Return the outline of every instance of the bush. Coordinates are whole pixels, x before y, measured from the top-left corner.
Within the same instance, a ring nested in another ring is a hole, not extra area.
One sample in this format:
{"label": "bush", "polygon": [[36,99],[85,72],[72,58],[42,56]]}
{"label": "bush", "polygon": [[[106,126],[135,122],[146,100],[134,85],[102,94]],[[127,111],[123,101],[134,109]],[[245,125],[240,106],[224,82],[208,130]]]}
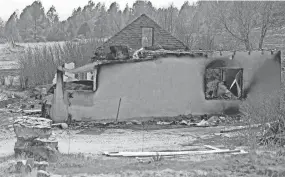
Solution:
{"label": "bush", "polygon": [[91,61],[91,57],[93,56],[93,52],[98,45],[99,47],[99,42],[95,40],[85,40],[87,41],[73,42],[55,43],[51,45],[38,46],[34,47],[28,47],[23,53],[19,54],[18,59],[20,67],[20,78],[21,86],[24,90],[24,88],[33,87],[39,85],[51,84],[53,79],[56,72],[56,68],[60,65],[66,63],[75,62],[76,67],[81,66]]}
{"label": "bush", "polygon": [[254,99],[248,98],[248,101],[243,103],[241,107],[245,115],[243,118],[247,125],[251,126],[255,124],[259,124],[259,122],[262,126],[258,131],[251,129],[250,129],[244,133],[247,137],[248,142],[251,147],[254,148],[259,144],[262,139],[267,138],[264,136],[268,136],[264,133],[268,132],[268,123],[272,123],[275,122],[279,124],[277,125],[282,125],[281,129],[285,130],[284,124],[285,120],[284,115],[284,111],[280,109],[280,96],[282,92],[279,90],[274,90],[270,92],[272,93],[267,94],[259,93],[259,98]]}

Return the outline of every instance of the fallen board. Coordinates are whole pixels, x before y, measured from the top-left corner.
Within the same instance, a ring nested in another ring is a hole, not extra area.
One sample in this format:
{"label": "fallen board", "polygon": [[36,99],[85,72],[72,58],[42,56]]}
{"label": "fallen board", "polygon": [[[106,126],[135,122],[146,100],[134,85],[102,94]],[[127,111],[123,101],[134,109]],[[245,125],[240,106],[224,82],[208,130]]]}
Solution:
{"label": "fallen board", "polygon": [[42,112],[41,109],[37,109],[33,110],[23,110],[23,113],[27,115],[36,114],[40,114]]}
{"label": "fallen board", "polygon": [[[222,149],[209,145],[205,145],[203,146],[213,150],[220,150]],[[224,148],[224,150],[225,150],[225,149]],[[228,150],[228,149],[227,148],[227,150]]]}
{"label": "fallen board", "polygon": [[141,157],[158,156],[169,156],[186,155],[196,155],[211,154],[215,154],[232,153],[238,153],[242,151],[240,150],[232,150],[224,149],[226,150],[219,149],[219,150],[201,151],[185,151],[167,152],[103,152],[103,155],[115,157]]}

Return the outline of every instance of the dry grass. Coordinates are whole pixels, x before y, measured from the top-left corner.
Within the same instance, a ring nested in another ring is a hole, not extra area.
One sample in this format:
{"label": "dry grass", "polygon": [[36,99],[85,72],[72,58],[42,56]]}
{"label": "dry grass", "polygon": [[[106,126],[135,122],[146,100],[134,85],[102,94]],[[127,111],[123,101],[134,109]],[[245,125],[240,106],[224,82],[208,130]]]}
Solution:
{"label": "dry grass", "polygon": [[[245,115],[244,114],[243,120],[247,125],[251,126],[255,124],[261,124],[261,128],[257,129],[248,129],[242,132],[244,136],[244,137],[247,141],[247,145],[249,145],[253,150],[258,148],[259,147],[260,139],[268,129],[268,123],[275,122],[279,122],[284,125],[285,120],[284,117],[284,112],[280,110],[280,95],[281,95],[279,90],[274,90],[276,91],[273,91],[269,94],[264,94],[260,93],[259,96],[258,100],[253,100],[249,98],[248,98],[247,102],[245,102],[241,105],[241,109],[242,109]],[[270,141],[267,145],[268,148],[279,148],[277,144]],[[284,130],[285,128],[285,127],[279,127]],[[275,132],[278,133],[280,132]]]}
{"label": "dry grass", "polygon": [[26,173],[25,168],[22,168],[19,173],[16,173],[15,163],[18,161],[23,160],[27,160],[27,157],[24,155],[22,155],[17,158],[14,157],[14,155],[10,155],[10,156],[0,158],[0,177],[4,176],[14,177],[37,177],[37,174],[38,170],[34,168],[33,168],[31,172],[27,172]]}
{"label": "dry grass", "polygon": [[37,47],[38,46],[27,47],[23,54],[19,54],[18,59],[20,66],[21,85],[23,89],[24,88],[30,87],[38,85],[50,84],[53,78],[56,71],[57,66],[64,64],[64,63],[75,62],[76,66],[81,66],[85,64],[90,61],[92,56],[93,56],[93,52],[99,45],[98,41],[92,40],[87,41],[79,42],[66,42],[62,44],[56,43],[52,45],[45,45]]}
{"label": "dry grass", "polygon": [[171,159],[164,159],[157,161],[153,161],[149,163],[139,163],[136,159],[132,158],[90,157],[80,154],[71,154],[61,155],[57,162],[55,164],[51,165],[49,171],[53,172],[56,174],[72,175],[81,174],[113,176],[173,176],[206,177],[215,177],[219,176],[223,177],[232,176],[262,176],[270,171],[273,173],[285,174],[282,167],[285,163],[285,158],[273,153],[254,152],[246,155],[232,156],[214,155],[216,156],[207,155],[202,157],[198,156],[194,156],[189,159],[176,157]]}

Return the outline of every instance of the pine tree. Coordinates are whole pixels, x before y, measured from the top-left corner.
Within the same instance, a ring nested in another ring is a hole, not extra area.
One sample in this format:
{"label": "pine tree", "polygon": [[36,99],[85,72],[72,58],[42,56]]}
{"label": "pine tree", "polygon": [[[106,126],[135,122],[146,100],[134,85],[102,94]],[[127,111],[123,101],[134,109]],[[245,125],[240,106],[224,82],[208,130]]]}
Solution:
{"label": "pine tree", "polygon": [[14,12],[9,18],[5,25],[4,32],[5,36],[9,39],[7,40],[14,41],[21,41],[21,36],[20,38],[19,32],[17,26],[18,16],[16,12]]}
{"label": "pine tree", "polygon": [[19,23],[19,27],[21,30],[21,35],[25,41],[31,41],[35,42],[35,41],[39,42],[40,41],[44,41],[43,33],[46,31],[44,31],[47,26],[47,19],[45,14],[44,9],[41,2],[39,1],[35,1],[30,5],[26,7],[23,11],[20,16]]}
{"label": "pine tree", "polygon": [[58,23],[59,21],[58,13],[57,12],[54,6],[53,6],[48,10],[47,14],[46,14],[49,26],[51,26]]}

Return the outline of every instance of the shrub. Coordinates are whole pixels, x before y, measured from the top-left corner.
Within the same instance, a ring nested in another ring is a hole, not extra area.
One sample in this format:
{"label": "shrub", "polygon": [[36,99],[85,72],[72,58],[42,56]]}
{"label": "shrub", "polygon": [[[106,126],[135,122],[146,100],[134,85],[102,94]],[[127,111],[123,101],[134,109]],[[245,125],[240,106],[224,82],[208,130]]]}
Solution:
{"label": "shrub", "polygon": [[261,94],[263,93],[258,94],[259,96],[258,100],[253,100],[250,98],[248,98],[248,101],[243,103],[241,106],[241,110],[243,110],[244,114],[244,120],[249,126],[260,123],[262,128],[257,131],[253,129],[248,129],[248,130],[244,132],[248,141],[249,145],[253,148],[255,148],[257,144],[259,144],[261,139],[267,138],[266,132],[268,132],[268,123],[276,122],[281,125],[282,125],[281,129],[285,130],[284,124],[285,120],[284,115],[283,117],[284,113],[280,108],[280,95],[281,95],[279,90],[274,90],[276,91],[273,91],[269,94]]}

